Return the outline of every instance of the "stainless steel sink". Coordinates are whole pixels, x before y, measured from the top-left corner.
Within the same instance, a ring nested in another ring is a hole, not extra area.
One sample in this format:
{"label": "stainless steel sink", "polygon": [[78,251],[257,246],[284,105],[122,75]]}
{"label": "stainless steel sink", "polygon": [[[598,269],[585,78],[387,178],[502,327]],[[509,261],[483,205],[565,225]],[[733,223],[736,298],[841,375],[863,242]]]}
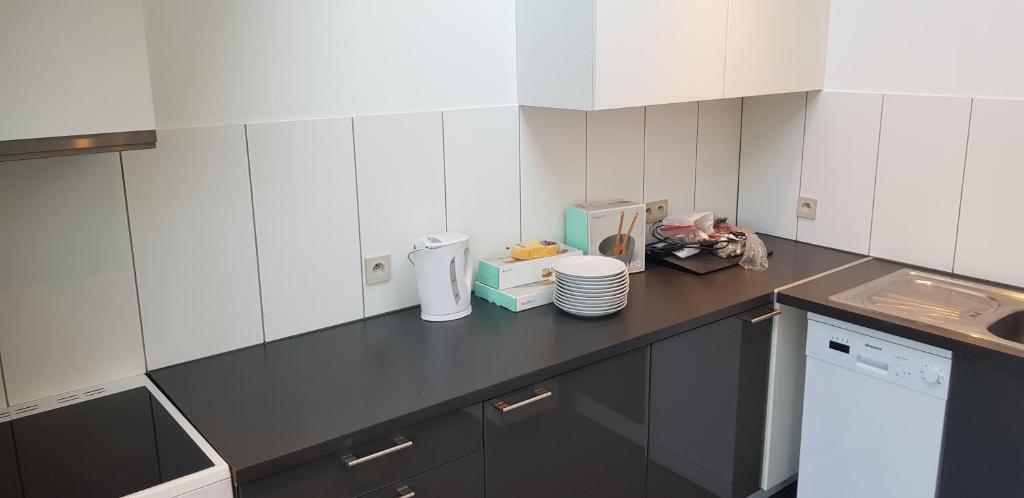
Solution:
{"label": "stainless steel sink", "polygon": [[833,301],[940,327],[950,330],[1024,349],[1024,293],[913,270],[904,269],[830,297]]}

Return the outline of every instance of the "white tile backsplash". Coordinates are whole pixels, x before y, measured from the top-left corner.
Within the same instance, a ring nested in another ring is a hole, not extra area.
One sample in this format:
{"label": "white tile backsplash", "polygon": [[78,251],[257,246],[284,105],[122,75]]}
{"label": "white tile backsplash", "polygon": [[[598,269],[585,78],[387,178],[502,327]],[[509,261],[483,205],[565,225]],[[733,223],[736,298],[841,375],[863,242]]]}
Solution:
{"label": "white tile backsplash", "polygon": [[646,112],[644,182],[644,201],[667,199],[670,212],[693,210],[695,183],[697,124],[697,102],[648,106]]}
{"label": "white tile backsplash", "polygon": [[123,152],[125,179],[148,367],[152,369],[259,343],[264,339],[262,324],[254,231],[244,128],[240,125],[164,130],[158,133],[157,149]]}
{"label": "white tile backsplash", "polygon": [[1024,244],[1024,234],[1021,230],[1019,202],[1024,178],[1024,101],[1010,100],[975,99],[973,106],[955,259],[955,272],[1024,287],[1024,264],[1021,260],[1020,249]]}
{"label": "white tile backsplash", "polygon": [[700,211],[711,211],[718,217],[727,217],[734,222],[736,217],[740,146],[740,132],[742,108],[742,99],[727,99],[723,100],[703,101],[698,104],[698,125],[696,171],[695,210]]}
{"label": "white tile backsplash", "polygon": [[561,110],[531,107],[520,107],[520,144],[522,184],[522,236],[524,240],[544,239],[564,242],[564,212],[567,205],[586,202],[586,113],[582,111]]}
{"label": "white tile backsplash", "polygon": [[948,271],[952,270],[971,104],[970,98],[900,95],[886,95],[883,103],[870,255]]}
{"label": "white tile backsplash", "polygon": [[391,266],[391,281],[364,287],[365,315],[371,316],[415,305],[419,303],[413,268],[407,258],[413,240],[418,236],[446,231],[444,160],[441,112],[416,113],[355,117],[354,126],[361,243],[363,258],[389,253]]}
{"label": "white tile backsplash", "polygon": [[737,224],[763,233],[795,239],[797,230],[796,205],[799,196],[805,113],[807,93],[800,92],[745,98],[743,107]]}
{"label": "white tile backsplash", "polygon": [[644,107],[626,108],[587,112],[587,153],[586,194],[587,202],[594,202],[621,199],[636,201],[642,201],[644,196]]}
{"label": "white tile backsplash", "polygon": [[444,148],[447,225],[449,230],[468,234],[472,267],[475,275],[478,259],[504,254],[506,246],[520,239],[519,115],[516,106],[444,111]]}
{"label": "white tile backsplash", "polygon": [[264,321],[268,341],[362,318],[363,314],[362,272],[351,119],[343,118],[247,125],[247,133]]}
{"label": "white tile backsplash", "polygon": [[144,372],[145,368],[119,155],[115,153],[0,163],[0,343],[8,397],[14,404]]}
{"label": "white tile backsplash", "polygon": [[879,94],[836,92],[810,92],[808,99],[807,119],[804,143],[801,194],[816,198],[818,202],[816,220],[798,219],[798,240],[836,248],[867,255],[869,250],[879,132],[883,96]]}

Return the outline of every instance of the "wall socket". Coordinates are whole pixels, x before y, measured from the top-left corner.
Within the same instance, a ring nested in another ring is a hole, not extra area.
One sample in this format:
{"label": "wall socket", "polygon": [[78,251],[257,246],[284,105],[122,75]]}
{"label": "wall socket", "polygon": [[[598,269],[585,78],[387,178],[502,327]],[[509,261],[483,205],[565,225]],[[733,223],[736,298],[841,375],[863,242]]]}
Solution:
{"label": "wall socket", "polygon": [[386,282],[391,279],[391,275],[390,254],[384,254],[376,256],[364,258],[364,276],[366,285],[372,285]]}
{"label": "wall socket", "polygon": [[816,215],[818,199],[806,196],[801,196],[798,198],[797,217],[812,220],[816,220]]}
{"label": "wall socket", "polygon": [[646,204],[646,222],[648,224],[663,220],[668,215],[668,203],[667,199],[658,199],[660,200],[648,201]]}

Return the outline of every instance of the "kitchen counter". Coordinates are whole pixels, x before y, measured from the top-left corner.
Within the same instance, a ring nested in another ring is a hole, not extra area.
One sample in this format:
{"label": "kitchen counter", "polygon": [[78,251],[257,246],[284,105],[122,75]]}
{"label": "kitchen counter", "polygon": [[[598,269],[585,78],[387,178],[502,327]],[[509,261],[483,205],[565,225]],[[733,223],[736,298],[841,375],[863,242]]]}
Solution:
{"label": "kitchen counter", "polygon": [[[927,344],[932,345],[961,354],[967,354],[1024,370],[1024,349],[976,337],[927,324],[880,313],[830,300],[830,296],[905,268],[918,269],[925,272],[948,276],[969,281],[981,281],[934,270],[917,268],[883,260],[873,259],[817,279],[784,289],[778,293],[777,299],[780,303]],[[1009,287],[1002,284],[991,284],[1000,287]]]}
{"label": "kitchen counter", "polygon": [[335,452],[380,435],[505,393],[770,302],[775,289],[857,261],[862,256],[773,237],[763,237],[773,252],[767,272],[754,272],[735,267],[699,277],[657,265],[631,277],[628,308],[610,317],[591,319],[575,318],[549,305],[515,314],[474,297],[472,315],[452,322],[433,323],[421,321],[417,307],[153,371],[150,376],[231,466],[238,484]]}

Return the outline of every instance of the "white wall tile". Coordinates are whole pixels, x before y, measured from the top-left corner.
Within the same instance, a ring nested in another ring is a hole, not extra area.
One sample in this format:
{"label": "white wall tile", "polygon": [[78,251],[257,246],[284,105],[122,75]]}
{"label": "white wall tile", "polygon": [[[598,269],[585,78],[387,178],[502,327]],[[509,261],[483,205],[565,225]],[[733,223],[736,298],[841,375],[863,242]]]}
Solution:
{"label": "white wall tile", "polygon": [[719,217],[724,216],[735,222],[736,213],[739,165],[742,99],[727,99],[698,102],[698,125],[695,200],[695,210],[700,211],[712,211]]}
{"label": "white wall tile", "polygon": [[145,366],[119,157],[116,153],[0,163],[0,266],[0,349],[10,402],[18,403],[144,372]]}
{"label": "white wall tile", "polygon": [[587,155],[586,196],[588,202],[621,199],[639,201],[643,200],[644,136],[644,107],[633,107],[589,112],[587,114]]}
{"label": "white wall tile", "polygon": [[808,102],[801,189],[801,194],[818,199],[816,220],[798,219],[798,237],[800,241],[866,254],[869,250],[879,132],[883,96],[880,94],[833,92],[810,92]]}
{"label": "white wall tile", "polygon": [[520,239],[520,193],[518,108],[513,106],[444,112],[445,169],[447,230],[467,233],[470,238],[470,254],[475,275],[478,259],[505,254],[505,247]]}
{"label": "white wall tile", "polygon": [[1020,249],[1024,244],[1024,235],[1021,231],[1019,202],[1024,176],[1024,101],[980,99],[974,101],[973,107],[954,268],[955,272],[1024,287],[1024,265],[1021,261]]}
{"label": "white wall tile", "polygon": [[970,98],[898,95],[886,95],[883,104],[870,255],[943,270],[952,270],[959,206],[971,105]]}
{"label": "white wall tile", "polygon": [[520,122],[522,193],[522,236],[523,240],[544,239],[564,242],[564,214],[566,206],[586,201],[586,112],[530,107],[520,107]]}
{"label": "white wall tile", "polygon": [[803,92],[745,98],[743,107],[738,210],[737,221],[740,226],[752,228],[760,232],[792,239],[796,239],[797,223],[795,208],[799,196],[805,113],[807,94]]}
{"label": "white wall tile", "polygon": [[365,315],[371,316],[419,304],[414,271],[407,258],[413,239],[421,235],[446,231],[442,116],[440,112],[428,112],[360,117],[354,119],[356,161],[362,253],[365,258],[390,253],[392,279],[387,282],[364,287]]}
{"label": "white wall tile", "polygon": [[247,131],[264,321],[267,341],[362,318],[363,308],[362,279],[351,118],[286,122],[249,125]]}
{"label": "white wall tile", "polygon": [[645,133],[644,201],[667,199],[669,203],[669,212],[693,210],[696,157],[697,123],[697,102],[684,103],[648,106],[646,110]]}
{"label": "white wall tile", "polygon": [[125,152],[123,156],[128,205],[132,232],[148,367],[152,369],[260,343],[263,338],[250,186],[243,126],[231,126],[162,130],[158,134],[159,146],[152,150]]}

